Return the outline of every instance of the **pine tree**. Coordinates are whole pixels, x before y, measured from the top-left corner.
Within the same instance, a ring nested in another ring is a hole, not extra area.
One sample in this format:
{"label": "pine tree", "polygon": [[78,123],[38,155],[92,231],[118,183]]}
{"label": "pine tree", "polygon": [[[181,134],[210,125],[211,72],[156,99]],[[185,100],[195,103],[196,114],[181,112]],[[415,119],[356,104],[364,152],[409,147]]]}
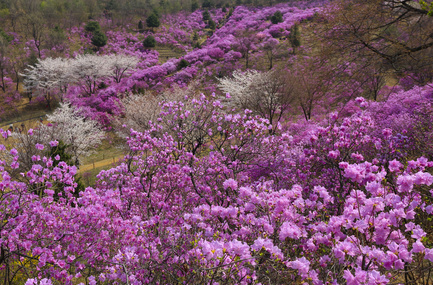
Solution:
{"label": "pine tree", "polygon": [[93,33],[97,31],[101,31],[99,30],[101,29],[99,23],[95,21],[92,21],[88,22],[85,26],[85,30],[88,32]]}
{"label": "pine tree", "polygon": [[199,8],[199,3],[198,5],[197,1],[193,1],[191,4],[191,12],[193,12]]}
{"label": "pine tree", "polygon": [[203,17],[203,21],[207,21],[210,20],[210,14],[208,10],[204,10],[206,11],[203,11],[202,15]]}
{"label": "pine tree", "polygon": [[291,43],[293,50],[293,54],[296,54],[296,48],[300,46],[301,44],[300,37],[301,37],[299,29],[299,26],[296,22],[291,28],[289,38],[290,43]]}
{"label": "pine tree", "polygon": [[98,30],[93,33],[93,36],[91,40],[92,44],[98,48],[105,46],[107,43],[107,39],[106,35],[102,32]]}
{"label": "pine tree", "polygon": [[147,36],[143,42],[143,46],[147,48],[150,48],[155,47],[156,43],[156,41],[154,37],[150,35],[148,36]]}
{"label": "pine tree", "polygon": [[148,27],[152,28],[156,28],[160,26],[160,23],[158,15],[154,12],[146,19],[146,23]]}
{"label": "pine tree", "polygon": [[138,29],[141,34],[144,30],[143,22],[140,20],[138,23]]}
{"label": "pine tree", "polygon": [[271,16],[271,21],[273,24],[277,24],[283,22],[283,19],[281,11],[276,11],[272,17]]}
{"label": "pine tree", "polygon": [[204,0],[202,4],[202,8],[211,8],[213,7],[213,3],[212,5],[211,1],[208,0]]}
{"label": "pine tree", "polygon": [[183,59],[182,58],[178,64],[177,69],[179,70],[181,69],[189,66],[189,62],[187,60]]}

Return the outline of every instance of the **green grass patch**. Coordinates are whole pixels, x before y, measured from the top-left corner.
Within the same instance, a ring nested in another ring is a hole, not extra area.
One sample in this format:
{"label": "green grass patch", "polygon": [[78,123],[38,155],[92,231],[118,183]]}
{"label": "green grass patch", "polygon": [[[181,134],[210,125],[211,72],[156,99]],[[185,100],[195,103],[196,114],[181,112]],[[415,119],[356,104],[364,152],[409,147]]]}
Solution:
{"label": "green grass patch", "polygon": [[77,177],[79,177],[83,183],[85,187],[94,186],[96,181],[97,181],[97,177],[96,176],[103,170],[107,170],[113,167],[112,163],[111,165],[107,165],[82,172],[78,173]]}
{"label": "green grass patch", "polygon": [[107,132],[107,136],[102,142],[100,146],[96,149],[94,153],[89,156],[81,158],[81,165],[85,165],[94,164],[100,161],[116,158],[123,155],[124,153],[123,149],[120,146],[124,144],[124,140],[117,136],[115,132]]}

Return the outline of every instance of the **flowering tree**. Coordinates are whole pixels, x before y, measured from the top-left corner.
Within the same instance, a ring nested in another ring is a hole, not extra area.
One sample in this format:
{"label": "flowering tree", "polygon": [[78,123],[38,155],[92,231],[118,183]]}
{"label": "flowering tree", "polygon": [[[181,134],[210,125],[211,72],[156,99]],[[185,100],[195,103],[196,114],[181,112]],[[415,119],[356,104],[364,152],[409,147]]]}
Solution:
{"label": "flowering tree", "polygon": [[70,74],[75,81],[82,83],[83,92],[86,96],[90,96],[91,94],[95,93],[100,83],[105,79],[109,77],[112,73],[111,65],[109,60],[107,56],[87,55],[80,55],[76,57],[70,70]]}
{"label": "flowering tree", "polygon": [[96,122],[90,119],[85,118],[79,114],[81,113],[68,104],[62,103],[53,113],[47,116],[47,120],[54,124],[43,128],[53,128],[53,136],[62,141],[68,146],[67,151],[72,154],[74,160],[78,160],[82,157],[87,155],[99,145],[105,136],[104,132],[101,130]]}
{"label": "flowering tree", "polygon": [[285,114],[291,104],[295,101],[294,94],[294,82],[290,82],[288,77],[280,76],[281,71],[277,71],[259,72],[254,70],[250,70],[243,73],[237,70],[233,73],[232,78],[225,78],[219,79],[219,88],[228,94],[228,108],[234,108],[239,110],[248,109],[264,118],[268,119],[273,128],[274,132],[278,124]]}
{"label": "flowering tree", "polygon": [[80,158],[90,154],[101,142],[105,135],[94,120],[83,118],[76,109],[65,103],[61,103],[59,107],[51,114],[47,116],[47,120],[51,122],[49,125],[41,124],[36,128],[31,130],[27,133],[23,132],[22,133],[14,132],[11,139],[14,140],[16,146],[20,151],[21,154],[17,163],[17,175],[21,172],[28,171],[35,162],[35,157],[46,154],[43,150],[53,146],[50,142],[55,141],[61,141],[66,147],[65,152],[69,154],[74,164],[78,166]]}
{"label": "flowering tree", "polygon": [[53,98],[52,94],[57,92],[66,93],[69,84],[76,83],[83,83],[84,93],[88,95],[93,94],[96,90],[101,82],[106,79],[111,78],[118,84],[123,77],[134,69],[139,61],[136,57],[123,55],[106,55],[102,56],[94,55],[80,55],[73,59],[54,58],[48,58],[41,60],[34,66],[29,66],[23,75],[25,77],[24,84],[28,90],[36,90],[42,93],[48,104],[52,102]]}
{"label": "flowering tree", "polygon": [[[395,108],[375,107],[361,97],[352,102],[356,111],[346,119],[332,113],[322,124],[309,129],[308,133],[289,128],[280,135],[269,133],[270,126],[267,120],[252,115],[250,111],[233,115],[224,112],[221,103],[213,97],[201,95],[188,102],[187,98],[162,102],[155,122],[149,122],[142,132],[132,130],[127,140],[128,152],[125,161],[116,167],[100,173],[96,186],[87,188],[76,198],[73,176],[75,169],[59,162],[55,167],[51,157],[35,157],[35,164],[25,175],[29,180],[28,184],[15,181],[6,168],[2,170],[1,196],[2,232],[0,237],[3,253],[2,265],[16,275],[7,277],[12,282],[29,275],[28,284],[56,281],[71,284],[79,282],[120,282],[132,284],[190,282],[205,283],[220,282],[237,284],[307,282],[314,284],[377,284],[398,283],[400,279],[432,281],[427,273],[433,260],[433,253],[429,246],[431,223],[428,218],[433,208],[431,189],[433,177],[430,173],[433,163],[424,157],[412,158],[404,154],[405,142],[399,141],[394,129],[380,127],[381,116],[375,117],[375,108],[391,113]],[[14,169],[21,154],[16,150],[2,146],[0,151],[9,158],[1,160],[8,169]],[[53,180],[64,182],[64,191],[53,191]],[[30,186],[37,182],[42,195],[36,195]],[[34,148],[41,150],[43,146],[37,144]],[[20,261],[27,266],[16,266]],[[408,97],[416,96],[407,92]]]}
{"label": "flowering tree", "polygon": [[112,77],[116,83],[119,83],[124,76],[134,71],[134,70],[139,62],[138,58],[133,56],[119,55],[110,55],[106,60],[110,62],[112,66],[111,68],[112,70]]}
{"label": "flowering tree", "polygon": [[24,85],[28,92],[35,92],[39,96],[43,96],[47,104],[50,108],[52,103],[57,97],[58,92],[63,93],[67,91],[68,84],[72,83],[74,79],[70,75],[70,71],[72,67],[72,62],[70,59],[56,58],[45,58],[47,59],[41,60],[34,66],[28,66],[28,68],[24,70]]}

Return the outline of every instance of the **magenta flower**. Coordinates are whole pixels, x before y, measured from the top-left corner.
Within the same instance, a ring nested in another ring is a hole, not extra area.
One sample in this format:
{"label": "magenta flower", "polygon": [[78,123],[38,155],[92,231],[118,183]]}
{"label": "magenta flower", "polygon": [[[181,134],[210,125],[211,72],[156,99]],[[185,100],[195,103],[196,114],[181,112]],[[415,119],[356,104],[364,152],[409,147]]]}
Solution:
{"label": "magenta flower", "polygon": [[340,156],[340,152],[337,150],[333,151],[329,151],[328,156],[329,158],[336,159]]}
{"label": "magenta flower", "polygon": [[18,151],[14,148],[10,150],[10,154],[13,156],[16,156],[18,153]]}
{"label": "magenta flower", "polygon": [[425,250],[425,259],[429,260],[429,261],[433,262],[433,249],[427,248]]}
{"label": "magenta flower", "polygon": [[409,192],[412,190],[414,182],[413,176],[409,175],[405,175],[403,176],[399,176],[397,179],[398,190],[401,192]]}
{"label": "magenta flower", "polygon": [[[359,276],[353,276],[351,272],[349,270],[345,270],[343,276],[346,280],[347,281],[347,285],[361,285],[361,283],[363,280],[359,279]],[[365,282],[365,277],[364,279]]]}
{"label": "magenta flower", "polygon": [[45,278],[41,280],[39,284],[40,285],[52,285],[52,284],[51,280]]}
{"label": "magenta flower", "polygon": [[38,143],[35,145],[36,149],[41,150],[45,149],[44,148],[44,145]]}
{"label": "magenta flower", "polygon": [[425,250],[425,246],[422,244],[420,240],[417,240],[413,245],[412,251],[415,253],[423,252]]}
{"label": "magenta flower", "polygon": [[310,262],[304,257],[302,257],[294,261],[290,262],[290,267],[294,269],[297,269],[301,275],[305,276],[308,274],[310,266]]}
{"label": "magenta flower", "polygon": [[383,134],[385,138],[390,138],[392,134],[392,130],[390,128],[386,128],[382,130],[382,134]]}
{"label": "magenta flower", "polygon": [[283,241],[288,237],[294,239],[298,239],[302,237],[303,235],[301,228],[300,228],[295,224],[291,222],[284,222],[282,226],[281,227],[281,231],[279,237],[281,241]]}
{"label": "magenta flower", "polygon": [[222,183],[224,184],[223,185],[224,189],[231,188],[233,190],[237,189],[238,185],[238,183],[233,179],[231,178],[229,179]]}
{"label": "magenta flower", "polygon": [[19,167],[19,163],[15,161],[13,162],[12,162],[10,166],[11,166],[12,169],[17,169]]}
{"label": "magenta flower", "polygon": [[25,284],[26,285],[37,285],[37,280],[33,279],[28,279]]}
{"label": "magenta flower", "polygon": [[403,164],[402,164],[398,161],[395,159],[389,162],[389,168],[391,172],[395,172],[399,171],[402,166],[403,168]]}

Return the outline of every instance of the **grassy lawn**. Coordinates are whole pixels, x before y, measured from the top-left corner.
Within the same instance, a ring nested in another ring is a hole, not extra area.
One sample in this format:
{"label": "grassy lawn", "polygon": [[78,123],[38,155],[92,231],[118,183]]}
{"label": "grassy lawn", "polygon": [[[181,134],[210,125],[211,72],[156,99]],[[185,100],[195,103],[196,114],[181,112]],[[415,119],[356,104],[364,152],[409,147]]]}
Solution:
{"label": "grassy lawn", "polygon": [[94,153],[89,156],[81,158],[81,164],[78,172],[82,178],[82,180],[86,186],[92,186],[96,180],[96,175],[102,170],[106,170],[113,167],[115,165],[123,158],[124,152],[118,145],[120,144],[119,139],[114,132],[109,132],[106,139],[102,143],[95,151]]}
{"label": "grassy lawn", "polygon": [[[23,96],[23,98],[18,102],[16,104],[15,108],[7,104],[4,108],[6,113],[0,116],[0,127],[2,128],[6,127],[7,128],[10,124],[14,124],[14,127],[19,127],[23,122],[27,128],[36,126],[39,121],[39,118],[44,117],[49,113],[49,109],[47,109],[44,102],[36,102],[36,99],[34,98],[32,103],[30,103],[28,98]],[[6,104],[3,101],[2,104]]]}
{"label": "grassy lawn", "polygon": [[158,46],[154,49],[159,52],[159,61],[160,63],[164,63],[165,62],[171,58],[178,58],[184,54],[180,52],[172,49],[172,48],[164,46]]}
{"label": "grassy lawn", "polygon": [[78,176],[81,180],[83,183],[85,187],[94,186],[95,183],[97,179],[96,176],[103,170],[107,170],[113,167],[114,164],[108,164],[103,166],[102,166],[92,169],[85,171],[81,171],[81,168],[79,171]]}
{"label": "grassy lawn", "polygon": [[121,149],[111,142],[111,141],[110,137],[109,139],[105,139],[100,146],[96,149],[94,153],[89,156],[81,158],[81,163],[83,166],[95,163],[99,161],[115,158],[123,155],[123,150]]}

